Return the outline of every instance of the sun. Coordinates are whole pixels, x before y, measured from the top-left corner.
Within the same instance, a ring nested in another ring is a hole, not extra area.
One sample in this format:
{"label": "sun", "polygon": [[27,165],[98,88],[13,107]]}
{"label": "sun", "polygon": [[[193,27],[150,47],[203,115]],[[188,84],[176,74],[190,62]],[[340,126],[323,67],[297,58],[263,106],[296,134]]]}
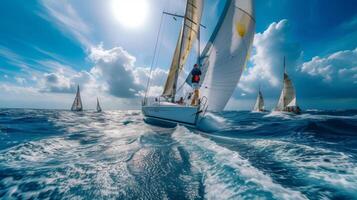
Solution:
{"label": "sun", "polygon": [[147,0],[112,0],[112,11],[114,16],[123,26],[131,28],[137,28],[143,25],[147,17],[148,11],[148,5]]}

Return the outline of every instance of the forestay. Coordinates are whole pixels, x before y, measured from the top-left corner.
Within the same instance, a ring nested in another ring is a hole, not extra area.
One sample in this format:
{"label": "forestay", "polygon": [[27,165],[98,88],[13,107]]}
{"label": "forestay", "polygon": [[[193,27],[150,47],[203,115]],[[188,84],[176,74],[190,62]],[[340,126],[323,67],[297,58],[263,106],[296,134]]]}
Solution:
{"label": "forestay", "polygon": [[[201,96],[207,97],[208,109],[210,111],[222,111],[233,93],[233,92],[237,85],[247,61],[255,33],[254,4],[253,0],[228,0],[217,25],[201,56],[200,60],[201,70],[203,74],[201,78],[202,81],[200,90],[201,92]],[[186,81],[189,83],[189,77]]]}
{"label": "forestay", "polygon": [[198,36],[201,19],[202,12],[203,8],[203,0],[188,0],[187,2],[185,15],[183,25],[181,29],[172,61],[169,73],[165,84],[164,89],[162,96],[169,97],[174,97],[177,81],[178,76],[182,70],[186,62],[193,44],[196,40]]}

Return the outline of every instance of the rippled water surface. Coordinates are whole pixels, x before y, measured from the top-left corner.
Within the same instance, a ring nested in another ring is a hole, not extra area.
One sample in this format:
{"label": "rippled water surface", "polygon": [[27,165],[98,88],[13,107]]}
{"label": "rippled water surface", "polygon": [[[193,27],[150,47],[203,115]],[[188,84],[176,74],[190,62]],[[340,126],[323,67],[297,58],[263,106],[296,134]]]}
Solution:
{"label": "rippled water surface", "polygon": [[357,199],[357,111],[309,111],[297,116],[274,113],[226,112],[207,115],[200,123],[200,131],[180,126],[169,128],[155,126],[144,123],[141,111],[108,111],[101,113],[86,111],[82,113],[75,113],[67,111],[16,109],[0,109],[0,199],[7,199],[129,199]]}

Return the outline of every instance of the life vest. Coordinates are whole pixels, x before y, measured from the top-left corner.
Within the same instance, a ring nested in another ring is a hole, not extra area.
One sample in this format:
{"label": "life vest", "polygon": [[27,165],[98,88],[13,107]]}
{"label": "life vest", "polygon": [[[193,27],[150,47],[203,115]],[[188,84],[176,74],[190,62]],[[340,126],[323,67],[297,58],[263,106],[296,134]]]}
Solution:
{"label": "life vest", "polygon": [[193,81],[192,82],[198,83],[200,80],[200,76],[198,75],[194,75],[193,77]]}

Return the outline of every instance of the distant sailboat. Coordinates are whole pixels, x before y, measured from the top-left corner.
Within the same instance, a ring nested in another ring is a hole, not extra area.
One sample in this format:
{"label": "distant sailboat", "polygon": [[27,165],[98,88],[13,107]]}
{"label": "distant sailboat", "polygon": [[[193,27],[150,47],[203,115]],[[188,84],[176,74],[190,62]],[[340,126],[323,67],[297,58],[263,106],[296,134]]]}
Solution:
{"label": "distant sailboat", "polygon": [[285,60],[285,56],[284,59],[284,71],[283,88],[281,92],[280,98],[275,110],[277,111],[288,112],[299,114],[301,110],[300,109],[298,105],[297,107],[296,97],[296,93],[293,84],[286,71]]}
{"label": "distant sailboat", "polygon": [[98,97],[97,99],[97,107],[96,108],[97,112],[102,112],[102,109],[99,103]]}
{"label": "distant sailboat", "polygon": [[263,96],[260,90],[260,87],[258,93],[258,94],[255,105],[254,106],[253,111],[256,112],[262,112],[266,111],[264,109],[264,101]]}
{"label": "distant sailboat", "polygon": [[83,111],[83,107],[80,94],[80,89],[78,84],[77,89],[77,91],[76,96],[71,108],[71,111]]}

